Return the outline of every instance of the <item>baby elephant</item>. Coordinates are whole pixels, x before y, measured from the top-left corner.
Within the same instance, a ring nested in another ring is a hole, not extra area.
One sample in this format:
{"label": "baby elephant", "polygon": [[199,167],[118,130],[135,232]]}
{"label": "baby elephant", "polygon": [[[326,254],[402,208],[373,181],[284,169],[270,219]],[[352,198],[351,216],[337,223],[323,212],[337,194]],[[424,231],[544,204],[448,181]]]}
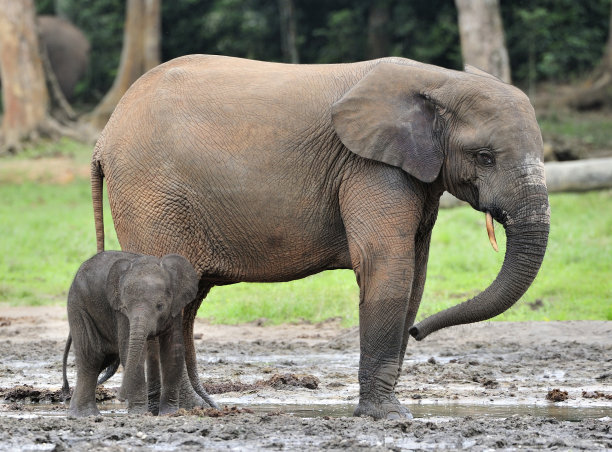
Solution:
{"label": "baby elephant", "polygon": [[70,332],[64,356],[64,390],[68,390],[66,375],[66,361],[72,337],[77,369],[77,381],[69,411],[71,415],[80,417],[99,414],[96,404],[95,390],[99,373],[119,360],[124,367],[124,375],[120,395],[127,398],[129,413],[143,413],[147,411],[147,391],[144,366],[147,339],[158,338],[162,381],[159,414],[171,413],[178,409],[179,384],[184,363],[184,354],[182,332],[182,309],[195,299],[198,286],[198,277],[192,265],[180,255],[166,255],[160,259],[155,257],[116,251],[106,251],[98,254],[83,263],[79,269],[69,290],[67,307]]}

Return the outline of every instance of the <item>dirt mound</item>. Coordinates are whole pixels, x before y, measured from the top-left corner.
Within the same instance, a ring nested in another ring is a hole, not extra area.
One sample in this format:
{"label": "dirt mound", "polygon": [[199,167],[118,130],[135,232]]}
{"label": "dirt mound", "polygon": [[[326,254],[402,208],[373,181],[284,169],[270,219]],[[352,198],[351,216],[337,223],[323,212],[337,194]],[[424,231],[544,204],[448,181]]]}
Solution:
{"label": "dirt mound", "polygon": [[211,383],[202,384],[209,394],[219,394],[231,392],[239,392],[256,391],[264,387],[271,387],[277,389],[287,389],[291,387],[301,387],[309,389],[317,389],[320,383],[318,378],[312,375],[299,375],[288,373],[283,374],[275,374],[267,380],[260,380],[250,384],[228,381],[229,382]]}
{"label": "dirt mound", "polygon": [[[6,388],[0,388],[0,399],[7,402],[40,403],[61,403],[66,400],[70,400],[72,393],[72,389],[66,398],[61,389],[53,390],[37,388],[27,384]],[[96,389],[96,398],[97,402],[102,402],[116,399],[115,391],[101,386]]]}

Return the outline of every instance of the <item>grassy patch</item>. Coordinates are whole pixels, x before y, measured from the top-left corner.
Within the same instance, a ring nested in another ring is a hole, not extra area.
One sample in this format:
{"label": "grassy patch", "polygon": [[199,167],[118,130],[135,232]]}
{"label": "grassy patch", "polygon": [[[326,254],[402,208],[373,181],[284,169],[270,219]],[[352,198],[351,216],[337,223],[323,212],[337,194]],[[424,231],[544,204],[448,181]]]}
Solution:
{"label": "grassy patch", "polygon": [[608,115],[599,113],[578,113],[570,111],[554,111],[545,113],[538,114],[538,122],[545,139],[559,140],[566,142],[574,147],[585,147],[588,149],[610,149],[610,145],[612,138],[612,115]]}
{"label": "grassy patch", "polygon": [[14,160],[28,160],[44,158],[55,158],[60,157],[73,159],[80,163],[88,164],[90,162],[93,148],[93,145],[87,145],[66,137],[63,137],[58,140],[41,140],[32,146],[25,148],[15,155],[7,156],[3,157],[2,162],[8,162]]}
{"label": "grassy patch", "polygon": [[[64,185],[42,185],[31,183],[15,185],[0,185],[0,275],[0,302],[31,305],[50,303],[64,303],[68,289],[73,277],[81,263],[96,252],[94,224],[89,182],[84,179],[77,182]],[[107,245],[109,249],[118,249],[119,245],[110,220],[110,211],[107,204],[105,209]]]}
{"label": "grassy patch", "polygon": [[[82,261],[95,253],[95,236],[88,180],[77,180],[66,185],[0,184],[0,302],[15,304],[63,303],[72,278]],[[552,224],[549,246],[543,266],[534,284],[518,304],[497,320],[533,320],[612,319],[612,282],[610,276],[612,265],[612,190],[582,194],[557,194],[551,196]],[[219,323],[240,323],[266,318],[270,324],[304,320],[315,322],[341,316],[345,325],[355,325],[358,321],[358,290],[353,273],[347,270],[321,273],[299,281],[271,284],[240,284],[213,288],[200,310],[200,315]],[[497,232],[501,253],[494,253],[489,246],[484,227],[484,216],[467,207],[441,211],[434,231],[426,289],[419,318],[457,303],[485,288],[493,279],[501,266],[505,244],[503,231]],[[119,249],[107,203],[105,211],[106,248]]]}
{"label": "grassy patch", "polygon": [[[551,194],[552,223],[547,254],[540,272],[531,288],[514,307],[495,319],[509,321],[591,319],[612,319],[612,282],[609,274],[612,263],[612,191],[581,194]],[[239,323],[265,317],[272,323],[304,319],[317,321],[330,317],[343,317],[345,325],[356,325],[358,321],[358,291],[353,273],[347,270],[322,273],[299,281],[280,284],[240,284],[212,289],[199,314],[219,323]],[[433,235],[428,270],[428,278],[419,314],[421,318],[458,303],[484,289],[495,277],[502,264],[505,250],[505,236],[500,226],[498,234],[499,253],[493,252],[488,242],[484,224],[484,216],[468,207],[441,211]]]}

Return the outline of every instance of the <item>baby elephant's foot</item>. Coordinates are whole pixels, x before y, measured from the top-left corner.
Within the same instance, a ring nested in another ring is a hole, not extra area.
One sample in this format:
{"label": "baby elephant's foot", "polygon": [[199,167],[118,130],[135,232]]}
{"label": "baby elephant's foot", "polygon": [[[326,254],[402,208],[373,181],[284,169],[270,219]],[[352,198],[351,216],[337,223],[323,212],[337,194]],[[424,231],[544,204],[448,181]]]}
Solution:
{"label": "baby elephant's foot", "polygon": [[385,396],[380,396],[373,398],[369,398],[361,397],[359,403],[354,412],[354,416],[370,416],[377,420],[382,419],[386,419],[390,420],[395,419],[412,419],[413,417],[409,410],[402,406],[393,393]]}
{"label": "baby elephant's foot", "polygon": [[159,412],[157,413],[161,416],[162,415],[167,415],[172,414],[178,411],[179,407],[178,408],[178,404],[165,404],[161,403],[159,407]]}

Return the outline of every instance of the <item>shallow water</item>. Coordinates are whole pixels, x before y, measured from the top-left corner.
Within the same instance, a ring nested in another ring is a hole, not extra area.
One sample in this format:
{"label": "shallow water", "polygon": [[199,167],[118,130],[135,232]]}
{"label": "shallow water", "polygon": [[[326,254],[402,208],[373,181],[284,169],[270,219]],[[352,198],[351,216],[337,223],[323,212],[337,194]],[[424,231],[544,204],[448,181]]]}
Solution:
{"label": "shallow water", "polygon": [[[577,421],[585,419],[596,419],[606,417],[612,417],[612,408],[604,407],[596,407],[580,408],[567,406],[507,405],[476,405],[454,404],[416,404],[414,405],[407,405],[415,419],[424,418],[488,417],[503,418],[514,416],[523,416],[527,415],[540,417],[553,418],[558,420]],[[279,412],[307,418],[328,416],[333,417],[351,416],[356,405],[311,405],[307,407],[300,405],[258,405],[244,406],[240,408],[248,408],[257,413]]]}
{"label": "shallow water", "polygon": [[[506,418],[514,416],[530,416],[577,422],[586,419],[593,419],[612,418],[612,407],[599,406],[591,407],[575,407],[552,404],[546,405],[524,405],[518,404],[510,405],[474,404],[413,404],[407,405],[415,419],[437,420],[441,421],[457,418],[465,418],[469,417]],[[352,417],[355,404],[321,404],[317,405],[283,404],[251,404],[249,405],[239,405],[239,408],[248,409],[257,414],[268,414],[275,413],[304,418],[329,417]],[[0,411],[0,417],[18,417],[23,418],[40,416],[45,417],[66,416],[65,406],[53,404],[32,404],[29,411]],[[128,414],[123,403],[106,403],[97,405],[103,416],[123,416]]]}

